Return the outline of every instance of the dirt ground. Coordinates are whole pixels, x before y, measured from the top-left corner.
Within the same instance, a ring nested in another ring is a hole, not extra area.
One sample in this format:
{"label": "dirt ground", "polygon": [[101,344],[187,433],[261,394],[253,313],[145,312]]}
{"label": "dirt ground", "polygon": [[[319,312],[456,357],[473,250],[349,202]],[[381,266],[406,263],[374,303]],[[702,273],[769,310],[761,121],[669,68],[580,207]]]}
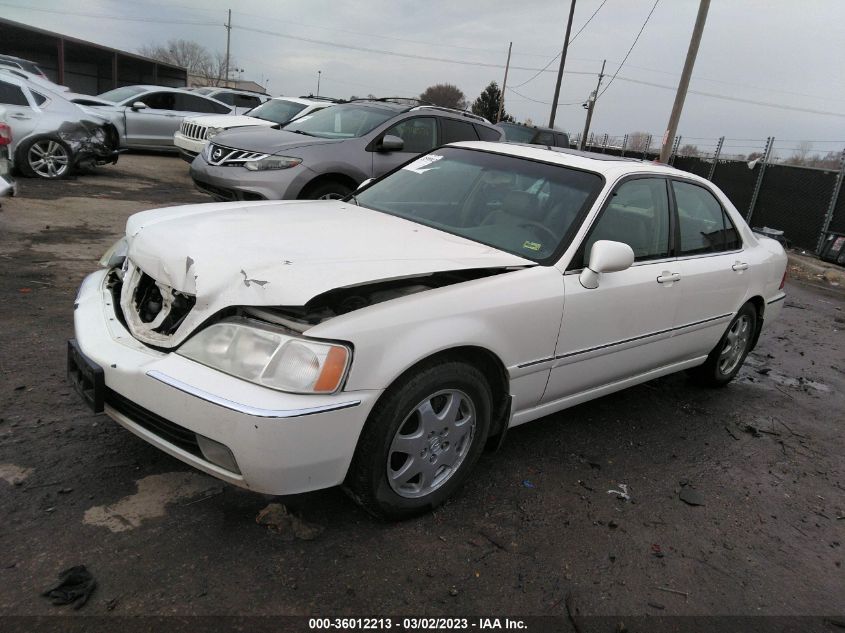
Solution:
{"label": "dirt ground", "polygon": [[[342,615],[437,614],[604,615],[845,615],[845,574],[842,568],[845,527],[845,301],[842,294],[793,282],[780,320],[768,326],[739,379],[723,390],[707,390],[692,385],[684,375],[669,376],[514,429],[499,453],[483,458],[463,492],[436,513],[393,525],[374,521],[336,489],[277,500],[224,485],[153,448],[102,415],[90,414],[65,379],[66,341],[71,335],[74,291],[135,210],[210,200],[191,188],[187,164],[172,156],[132,155],[77,179],[51,183],[20,179],[20,197],[2,202],[0,227],[0,615],[74,613],[39,596],[63,568],[84,563],[99,583],[82,615]],[[292,513],[315,527],[311,540],[290,540],[255,523],[256,516],[270,501],[284,502]],[[690,506],[678,497],[692,488],[704,505]]]}

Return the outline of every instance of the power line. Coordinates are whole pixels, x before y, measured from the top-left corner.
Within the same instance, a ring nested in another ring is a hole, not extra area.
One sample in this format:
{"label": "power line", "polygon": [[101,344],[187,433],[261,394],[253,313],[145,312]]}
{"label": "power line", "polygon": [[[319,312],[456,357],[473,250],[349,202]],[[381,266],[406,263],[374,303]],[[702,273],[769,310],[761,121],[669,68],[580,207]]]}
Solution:
{"label": "power line", "polygon": [[185,24],[197,26],[221,26],[216,22],[203,22],[191,20],[173,19],[158,19],[146,17],[116,16],[97,13],[75,12],[36,8],[4,3],[0,2],[0,6],[24,10],[65,15],[123,21],[141,22],[171,24]]}
{"label": "power line", "polygon": [[600,94],[597,95],[596,99],[602,96],[610,87],[627,60],[637,43],[640,37],[653,14],[660,0],[655,0],[654,4],[652,7],[635,39],[622,61],[605,87]]}
{"label": "power line", "polygon": [[[607,0],[603,0],[599,6],[588,19],[575,35],[570,38],[569,42],[570,46],[592,20],[601,8],[603,7]],[[545,71],[560,57],[561,53],[557,53],[547,64],[528,80],[516,86],[518,88],[523,86],[532,81],[542,73]]]}
{"label": "power line", "polygon": [[[546,105],[551,105],[551,102],[534,99],[523,94],[510,87],[505,88],[522,98],[535,103]],[[578,102],[566,103],[557,103],[557,106],[568,106],[581,105],[584,101],[576,101]]]}

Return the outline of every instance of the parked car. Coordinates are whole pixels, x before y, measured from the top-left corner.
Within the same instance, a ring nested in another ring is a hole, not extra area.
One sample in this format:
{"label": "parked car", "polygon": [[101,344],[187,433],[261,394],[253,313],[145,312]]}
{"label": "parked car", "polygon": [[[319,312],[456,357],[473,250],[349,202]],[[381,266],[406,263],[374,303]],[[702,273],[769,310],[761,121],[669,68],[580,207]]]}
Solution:
{"label": "parked car", "polygon": [[6,110],[4,106],[0,105],[0,198],[16,195],[16,185],[11,175],[10,162],[10,155],[8,149],[12,141],[12,137],[11,128],[8,123],[6,117]]}
{"label": "parked car", "polygon": [[214,99],[232,107],[235,114],[241,114],[260,105],[270,99],[270,96],[264,93],[221,87],[215,87],[203,87],[192,89],[194,93],[203,95]]}
{"label": "parked car", "polygon": [[230,114],[232,107],[192,91],[158,86],[134,85],[118,88],[98,95],[99,99],[113,103],[109,106],[91,105],[92,109],[115,112],[119,115],[116,121],[120,135],[122,147],[137,149],[173,149],[173,136],[186,116],[194,116],[200,114]]}
{"label": "parked car", "polygon": [[0,54],[0,67],[7,67],[22,70],[39,76],[44,79],[48,79],[47,77],[40,67],[35,62],[18,57],[4,54]]}
{"label": "parked car", "polygon": [[174,143],[183,159],[191,163],[210,140],[223,131],[235,128],[254,126],[279,127],[294,119],[302,117],[332,105],[338,100],[319,97],[275,97],[241,115],[209,115],[184,119],[180,128],[174,135]]}
{"label": "parked car", "polygon": [[25,79],[36,86],[50,90],[61,94],[67,98],[67,93],[71,90],[66,86],[61,85],[51,81],[42,75],[11,67],[0,65],[0,74],[10,74]]}
{"label": "parked car", "polygon": [[442,144],[467,140],[499,140],[503,133],[483,118],[466,112],[433,106],[410,105],[387,100],[356,100],[314,113],[290,122],[281,130],[258,128],[220,132],[191,164],[191,176],[197,188],[220,200],[243,200],[342,197],[351,192],[364,180],[380,176],[401,164]]}
{"label": "parked car", "polygon": [[56,179],[67,177],[77,167],[83,164],[99,164],[116,163],[118,158],[119,140],[116,128],[107,118],[91,112],[69,101],[61,95],[13,75],[0,72],[0,105],[6,109],[6,117],[12,133],[12,140],[8,147],[14,165],[26,176]]}
{"label": "parked car", "polygon": [[354,499],[377,516],[401,518],[433,508],[459,489],[485,445],[499,445],[507,429],[597,397],[673,372],[688,370],[703,384],[721,386],[734,379],[765,324],[776,318],[783,304],[786,255],[778,242],[753,234],[729,199],[709,181],[667,166],[600,155],[501,143],[471,142],[442,147],[361,188],[345,200],[223,203],[156,209],[131,216],[123,238],[103,257],[104,268],[85,278],[75,303],[75,340],[69,343],[69,374],[87,401],[147,442],[215,477],[260,493],[293,494],[343,484]]}
{"label": "parked car", "polygon": [[504,133],[506,141],[511,142],[533,144],[555,147],[560,147],[569,148],[571,143],[567,133],[549,128],[532,126],[510,122],[500,122],[495,125],[501,128]]}

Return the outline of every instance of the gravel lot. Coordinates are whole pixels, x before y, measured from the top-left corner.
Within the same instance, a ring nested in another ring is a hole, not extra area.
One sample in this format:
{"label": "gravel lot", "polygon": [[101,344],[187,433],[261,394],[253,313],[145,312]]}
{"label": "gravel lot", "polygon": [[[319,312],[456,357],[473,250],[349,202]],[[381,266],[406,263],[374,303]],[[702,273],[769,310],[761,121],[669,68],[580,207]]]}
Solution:
{"label": "gravel lot", "polygon": [[[527,615],[586,615],[844,615],[845,575],[842,568],[845,525],[845,435],[845,302],[842,294],[793,282],[780,320],[769,326],[736,383],[717,391],[698,389],[682,375],[669,376],[515,429],[499,453],[483,458],[463,493],[436,513],[395,525],[373,521],[336,489],[278,500],[223,485],[149,446],[107,418],[90,414],[65,380],[65,342],[72,334],[72,301],[79,282],[121,232],[129,214],[152,207],[210,201],[192,189],[185,163],[173,156],[129,154],[116,164],[64,182],[19,181],[20,197],[4,202],[0,216],[0,477],[0,615],[69,613],[38,595],[68,566],[86,564],[100,584],[81,615],[249,614],[350,615],[428,614]],[[290,540],[255,523],[257,513],[275,500],[320,531],[313,540]],[[704,505],[689,506],[678,498],[687,487],[702,494]],[[631,501],[608,492],[626,484]]]}

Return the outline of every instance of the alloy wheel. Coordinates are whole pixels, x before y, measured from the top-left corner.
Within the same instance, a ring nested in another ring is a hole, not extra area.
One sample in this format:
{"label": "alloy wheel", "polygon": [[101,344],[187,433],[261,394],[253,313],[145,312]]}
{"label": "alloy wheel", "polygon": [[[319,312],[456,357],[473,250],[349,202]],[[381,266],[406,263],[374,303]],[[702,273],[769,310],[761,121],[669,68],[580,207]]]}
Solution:
{"label": "alloy wheel", "polygon": [[416,406],[399,427],[392,441],[387,458],[387,479],[392,490],[402,497],[409,498],[424,497],[444,484],[455,474],[470,451],[476,428],[476,408],[469,395],[457,390],[443,390],[430,395]]}
{"label": "alloy wheel", "polygon": [[52,179],[61,177],[67,172],[70,162],[70,158],[67,150],[63,145],[51,139],[43,139],[33,143],[28,152],[28,160],[30,168],[40,177]]}
{"label": "alloy wheel", "polygon": [[728,375],[732,373],[741,361],[748,347],[751,337],[751,320],[749,316],[742,314],[731,326],[726,335],[723,348],[719,355],[718,366],[719,372],[723,375]]}

